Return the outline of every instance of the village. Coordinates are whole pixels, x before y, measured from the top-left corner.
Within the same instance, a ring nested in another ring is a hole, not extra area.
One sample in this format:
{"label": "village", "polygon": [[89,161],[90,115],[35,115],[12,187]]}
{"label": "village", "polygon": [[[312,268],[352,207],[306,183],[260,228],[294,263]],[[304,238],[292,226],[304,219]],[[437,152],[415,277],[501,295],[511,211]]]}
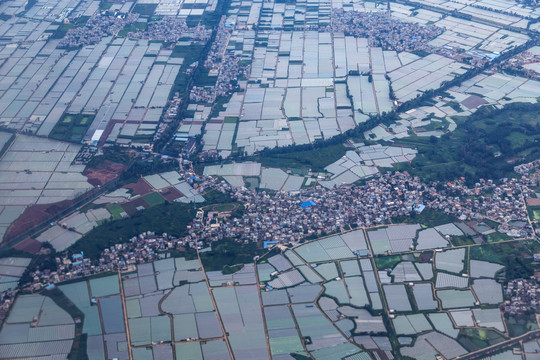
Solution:
{"label": "village", "polygon": [[[128,270],[134,265],[150,262],[163,257],[164,252],[189,248],[202,250],[223,239],[235,239],[239,242],[274,243],[296,245],[306,240],[345,231],[352,228],[369,228],[386,224],[395,217],[408,216],[426,209],[441,211],[462,221],[473,220],[479,224],[485,219],[500,223],[498,231],[507,233],[515,238],[536,237],[529,224],[523,200],[532,194],[528,186],[537,186],[540,171],[538,162],[521,166],[517,170],[523,172],[521,179],[504,181],[499,185],[490,180],[478,184],[472,189],[459,182],[452,184],[435,184],[428,186],[407,173],[389,172],[360,186],[355,185],[345,186],[330,190],[318,186],[312,189],[306,189],[294,194],[283,192],[272,194],[266,191],[232,187],[214,177],[199,177],[190,170],[181,173],[187,178],[197,178],[198,191],[204,192],[213,189],[230,195],[244,206],[244,214],[238,218],[226,213],[199,211],[191,224],[185,237],[178,238],[165,234],[156,234],[150,230],[132,238],[128,242],[118,244],[104,250],[99,259],[92,260],[68,251],[61,253],[56,257],[57,271],[30,271],[31,282],[22,285],[22,291],[38,291],[52,284],[109,271]],[[493,233],[498,229],[478,228],[468,230],[483,244],[482,235]],[[5,301],[13,297],[13,291],[2,294]]]}

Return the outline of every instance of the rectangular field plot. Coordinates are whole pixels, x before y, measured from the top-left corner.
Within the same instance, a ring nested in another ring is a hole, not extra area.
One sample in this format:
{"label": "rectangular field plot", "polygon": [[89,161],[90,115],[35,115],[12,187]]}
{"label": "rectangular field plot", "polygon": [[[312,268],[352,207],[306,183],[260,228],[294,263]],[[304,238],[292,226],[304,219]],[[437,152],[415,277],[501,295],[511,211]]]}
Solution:
{"label": "rectangular field plot", "polygon": [[0,358],[6,359],[44,357],[53,357],[66,358],[70,352],[75,334],[75,323],[72,317],[55,303],[51,298],[40,295],[24,295],[18,297],[13,306],[5,324],[0,333]]}
{"label": "rectangular field plot", "polygon": [[228,333],[228,337],[234,356],[240,358],[263,359],[268,358],[260,301],[257,286],[245,286],[243,287],[236,287],[216,288],[212,290],[220,316],[223,322],[225,329]]}
{"label": "rectangular field plot", "polygon": [[408,297],[405,285],[401,285],[395,284],[397,285],[383,285],[384,292],[388,303],[388,307],[396,311],[412,311],[412,308],[408,300]]}
{"label": "rectangular field plot", "polygon": [[475,302],[475,298],[470,290],[437,290],[436,295],[441,301],[443,309],[447,309],[465,307],[469,307],[474,306]]}
{"label": "rectangular field plot", "polygon": [[286,306],[277,306],[275,307],[266,307],[264,311],[268,333],[271,352],[273,356],[282,355],[293,353],[303,353],[304,349],[297,330],[296,329],[295,323],[289,308]]}
{"label": "rectangular field plot", "polygon": [[437,270],[442,270],[459,274],[463,269],[464,265],[465,255],[465,248],[460,248],[436,253],[435,260],[435,265]]}
{"label": "rectangular field plot", "polygon": [[[351,258],[355,258],[356,256],[348,245],[340,235],[334,236],[307,243],[294,248],[295,252],[306,261],[310,263],[315,262],[335,260]],[[350,238],[347,240],[354,250],[359,246],[355,242],[359,240],[350,240]],[[360,237],[355,235],[355,239],[362,239]]]}

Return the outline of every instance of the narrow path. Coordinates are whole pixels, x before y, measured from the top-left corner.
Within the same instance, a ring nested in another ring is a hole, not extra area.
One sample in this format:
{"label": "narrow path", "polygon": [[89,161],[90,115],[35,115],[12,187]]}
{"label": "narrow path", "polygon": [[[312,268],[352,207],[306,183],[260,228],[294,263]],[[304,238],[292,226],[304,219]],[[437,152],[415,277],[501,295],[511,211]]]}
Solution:
{"label": "narrow path", "polygon": [[206,270],[204,268],[202,264],[202,260],[201,260],[199,251],[197,248],[197,254],[198,260],[204,275],[204,277],[209,293],[211,299],[222,331],[223,337],[226,343],[229,353],[230,358],[234,360],[234,357],[224,325],[214,297],[212,289],[210,286],[208,278],[206,274]]}
{"label": "narrow path", "polygon": [[268,332],[266,320],[266,315],[265,315],[260,286],[259,278],[257,268],[257,261],[254,261],[254,269],[256,280],[256,285],[258,288],[258,293],[261,310],[262,320],[263,318],[263,324],[265,335],[266,340],[269,359],[272,359],[272,355],[270,345]]}
{"label": "narrow path", "polygon": [[123,315],[127,341],[128,353],[129,360],[133,360],[132,353],[132,347],[131,343],[127,312],[123,286],[121,271],[119,269],[118,272],[118,279],[120,287],[120,291],[122,306]]}

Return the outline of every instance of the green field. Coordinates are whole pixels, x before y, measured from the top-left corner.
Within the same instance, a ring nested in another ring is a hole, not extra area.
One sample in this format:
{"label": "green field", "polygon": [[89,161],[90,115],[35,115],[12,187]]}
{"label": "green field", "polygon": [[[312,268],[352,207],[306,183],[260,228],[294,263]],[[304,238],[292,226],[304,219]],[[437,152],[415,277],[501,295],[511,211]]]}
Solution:
{"label": "green field", "polygon": [[119,37],[123,37],[127,36],[128,33],[133,32],[142,31],[146,30],[147,27],[147,23],[137,22],[135,22],[124,27],[118,34]]}
{"label": "green field", "polygon": [[441,225],[456,221],[457,218],[439,211],[429,209],[425,208],[419,215],[417,212],[412,212],[410,216],[403,216],[391,218],[393,223],[410,223],[415,224],[417,223],[427,227],[432,227]]}
{"label": "green field", "polygon": [[285,168],[296,168],[303,169],[308,168],[314,171],[324,171],[324,167],[336,161],[346,154],[347,148],[341,144],[335,144],[319,149],[303,151],[284,152],[280,154],[272,153],[267,154],[263,151],[256,159],[257,161],[261,162],[263,166]]}
{"label": "green field", "polygon": [[191,44],[189,45],[178,45],[174,47],[172,52],[171,57],[176,57],[185,59],[183,63],[174,84],[172,92],[179,92],[180,96],[182,96],[185,94],[187,86],[190,80],[190,76],[185,73],[189,66],[198,60],[202,53],[204,46],[199,44]]}
{"label": "green field", "polygon": [[212,251],[200,253],[202,263],[206,271],[211,271],[227,269],[232,266],[239,264],[244,264],[253,262],[253,257],[267,252],[267,250],[261,247],[259,243],[251,242],[247,244],[239,243],[231,239],[226,239],[212,244]]}
{"label": "green field", "polygon": [[529,215],[530,219],[535,221],[539,221],[540,219],[540,206],[529,206],[527,208]]}
{"label": "green field", "polygon": [[198,72],[194,78],[194,85],[204,87],[208,86],[210,87],[215,86],[216,82],[218,78],[217,76],[210,76],[209,73],[209,69],[200,69],[202,70]]}
{"label": "green field", "polygon": [[112,214],[113,220],[118,220],[122,219],[121,213],[125,211],[124,210],[120,205],[116,204],[113,205],[106,208]]}
{"label": "green field", "polygon": [[105,1],[100,1],[99,8],[101,10],[107,10],[111,8],[113,4],[113,2]]}
{"label": "green field", "polygon": [[226,110],[225,106],[229,101],[232,96],[232,94],[229,95],[225,96],[218,96],[214,102],[212,107],[212,111],[211,112],[210,117],[217,117],[219,116],[219,112]]}
{"label": "green field", "polygon": [[238,120],[238,117],[225,117],[224,122],[225,123],[232,123],[236,124]]}
{"label": "green field", "polygon": [[488,242],[496,242],[508,240],[512,239],[511,237],[506,234],[498,232],[496,232],[486,236]]}
{"label": "green field", "polygon": [[506,267],[505,271],[507,280],[519,278],[527,278],[533,275],[538,266],[532,259],[533,254],[540,252],[540,245],[535,241],[514,241],[510,242],[497,242],[479,246],[472,246],[470,249],[470,259],[480,260],[502,264]]}
{"label": "green field", "polygon": [[489,346],[496,344],[500,342],[504,341],[504,337],[495,331],[486,329],[476,328],[466,328],[461,330],[457,341],[469,351],[473,351]]}
{"label": "green field", "polygon": [[455,118],[458,126],[456,130],[439,138],[413,137],[398,140],[399,144],[416,147],[419,153],[411,164],[399,164],[397,168],[410,171],[426,180],[450,180],[464,176],[468,182],[475,182],[480,178],[500,178],[513,175],[514,162],[525,162],[540,157],[540,103],[534,104],[526,104],[517,103],[508,105],[503,110],[494,110],[488,107],[483,107],[467,118]]}
{"label": "green field", "polygon": [[56,124],[53,129],[49,135],[49,137],[58,140],[73,142],[81,142],[87,130],[92,123],[95,116],[94,115],[72,114],[65,114]]}
{"label": "green field", "polygon": [[379,256],[374,258],[375,264],[377,268],[381,270],[389,268],[391,269],[392,268],[401,261],[401,257],[398,255],[392,255],[388,256]]}
{"label": "green field", "polygon": [[3,144],[2,148],[0,148],[0,158],[3,157],[4,154],[8,149],[11,145],[15,139],[15,135],[10,135],[9,139]]}
{"label": "green field", "polygon": [[62,39],[65,35],[70,29],[75,28],[75,24],[66,23],[68,24],[63,23],[59,24],[57,29],[53,31],[49,39]]}
{"label": "green field", "polygon": [[159,193],[153,192],[143,196],[142,199],[144,199],[151,207],[162,204],[166,201]]}
{"label": "green field", "polygon": [[132,11],[133,13],[137,13],[141,15],[142,16],[152,16],[157,6],[157,4],[137,4],[133,7]]}
{"label": "green field", "polygon": [[534,315],[522,315],[518,318],[511,316],[507,316],[506,323],[511,337],[516,337],[526,333],[530,331],[537,330],[538,326],[536,319]]}

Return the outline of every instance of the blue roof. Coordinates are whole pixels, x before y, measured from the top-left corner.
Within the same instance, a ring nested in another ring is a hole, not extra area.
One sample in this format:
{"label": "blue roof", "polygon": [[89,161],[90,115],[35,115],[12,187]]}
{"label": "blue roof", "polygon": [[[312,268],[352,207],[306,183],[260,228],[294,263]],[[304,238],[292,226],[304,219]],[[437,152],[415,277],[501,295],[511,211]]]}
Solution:
{"label": "blue roof", "polygon": [[417,212],[420,213],[425,209],[425,205],[421,204],[416,205],[413,209]]}
{"label": "blue roof", "polygon": [[264,241],[263,244],[264,248],[266,248],[270,245],[277,244],[277,241]]}
{"label": "blue roof", "polygon": [[304,208],[316,205],[316,203],[314,201],[310,200],[305,202],[300,205],[303,209]]}

